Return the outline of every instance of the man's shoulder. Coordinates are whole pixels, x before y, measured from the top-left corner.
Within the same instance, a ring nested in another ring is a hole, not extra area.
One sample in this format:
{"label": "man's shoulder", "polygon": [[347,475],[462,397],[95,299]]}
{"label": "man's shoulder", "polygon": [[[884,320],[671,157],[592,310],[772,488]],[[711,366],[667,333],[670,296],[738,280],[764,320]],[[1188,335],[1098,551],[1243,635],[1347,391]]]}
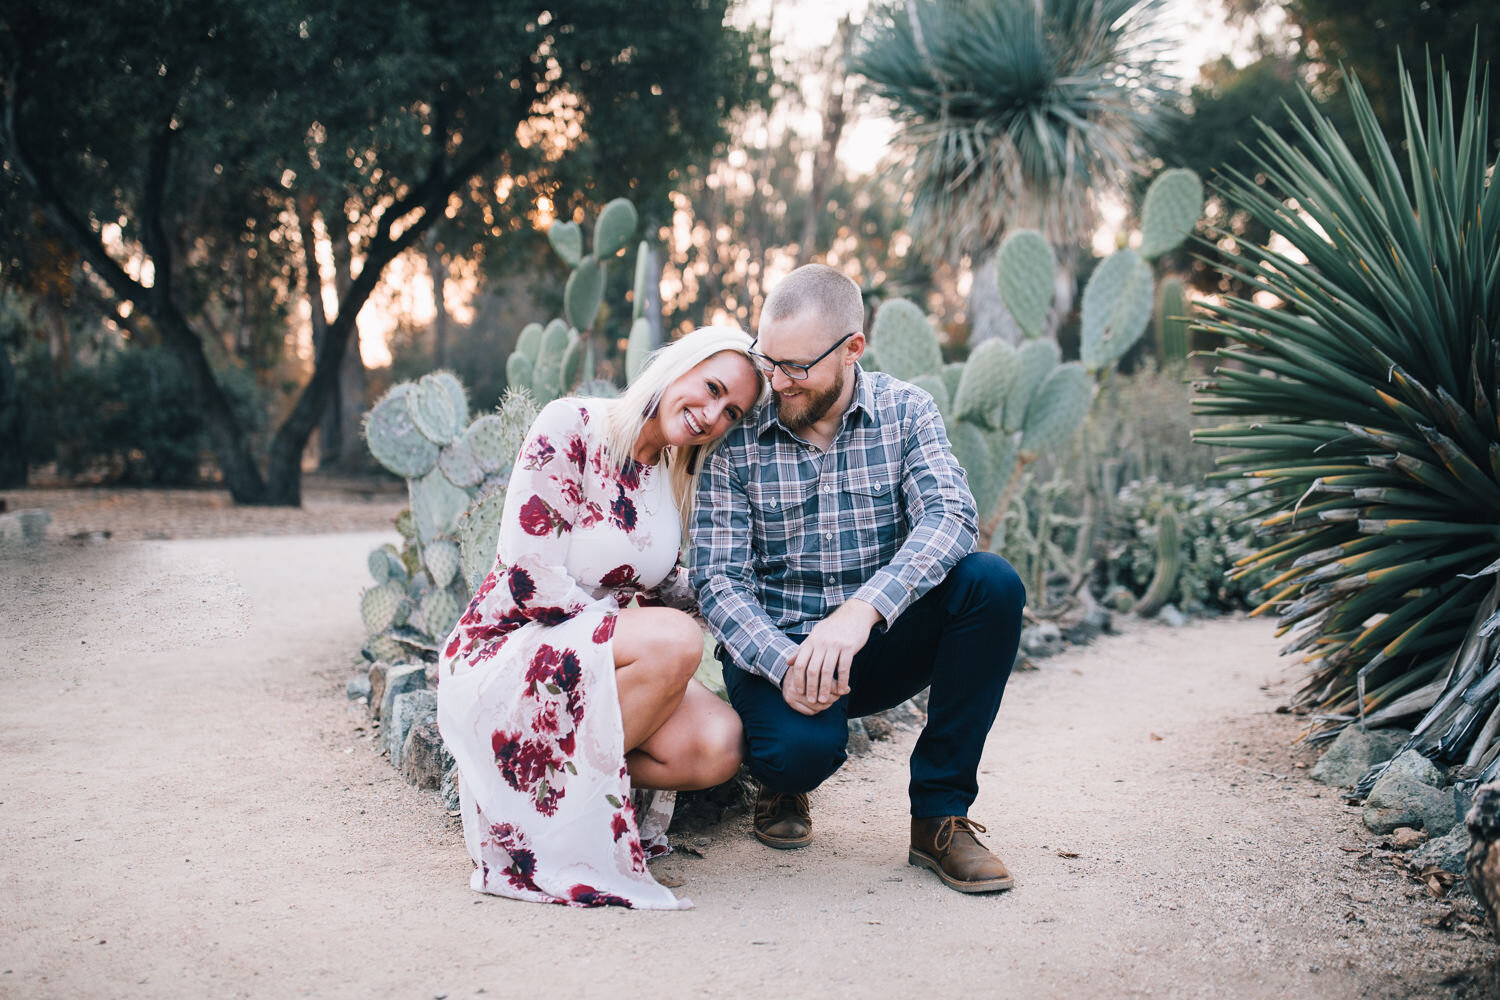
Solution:
{"label": "man's shoulder", "polygon": [[871,410],[871,415],[878,424],[890,421],[908,421],[929,412],[936,412],[936,404],[929,393],[919,387],[887,373],[878,371],[862,371],[868,390],[868,404]]}

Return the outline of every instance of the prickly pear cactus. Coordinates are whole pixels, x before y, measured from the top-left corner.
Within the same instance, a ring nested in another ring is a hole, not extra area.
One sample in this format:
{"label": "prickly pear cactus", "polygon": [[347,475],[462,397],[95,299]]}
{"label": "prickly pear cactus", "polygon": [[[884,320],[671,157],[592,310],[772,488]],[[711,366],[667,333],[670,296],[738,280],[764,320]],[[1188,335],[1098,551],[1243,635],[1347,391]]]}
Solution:
{"label": "prickly pear cactus", "polygon": [[1154,283],[1150,268],[1139,254],[1127,248],[1115,252],[1098,267],[1085,287],[1082,302],[1081,325],[1081,360],[1089,371],[1098,371],[1112,365],[1122,357],[1143,333],[1149,321],[1154,300]]}
{"label": "prickly pear cactus", "polygon": [[1192,231],[1202,213],[1204,200],[1202,183],[1197,173],[1184,167],[1165,171],[1154,180],[1147,190],[1142,209],[1142,235],[1140,247],[1140,255],[1149,260],[1176,248]]}
{"label": "prickly pear cactus", "polygon": [[564,311],[568,322],[576,331],[587,331],[592,327],[602,302],[605,278],[605,267],[592,254],[581,259],[568,278],[564,293]]}
{"label": "prickly pear cactus", "polygon": [[[632,295],[632,320],[637,323],[644,318],[649,289],[651,248],[648,242],[644,240],[638,244]],[[634,336],[634,327],[632,327],[632,336]]]}
{"label": "prickly pear cactus", "polygon": [[1023,424],[1020,450],[1022,454],[1036,455],[1057,451],[1081,428],[1091,405],[1095,383],[1079,362],[1069,362],[1057,366],[1050,372],[1031,398]]}
{"label": "prickly pear cactus", "polygon": [[927,317],[917,305],[905,299],[892,299],[882,304],[876,314],[870,337],[879,350],[882,370],[901,380],[912,381],[922,375],[937,375],[943,364],[938,339]]}
{"label": "prickly pear cactus", "polygon": [[372,454],[383,466],[404,477],[413,478],[425,475],[436,465],[439,455],[439,446],[421,433],[413,420],[408,400],[417,387],[411,383],[403,383],[392,387],[366,416],[364,423],[365,437]]}
{"label": "prickly pear cactus", "polygon": [[1004,404],[1016,383],[1019,372],[1018,353],[1012,345],[1000,339],[992,339],[983,342],[972,352],[967,362],[961,366],[961,379],[954,395],[953,415],[960,420],[968,420],[990,429],[998,429],[1001,425]]}
{"label": "prickly pear cactus", "polygon": [[534,364],[539,354],[544,328],[542,324],[533,322],[524,326],[518,336],[515,351],[526,357]]}
{"label": "prickly pear cactus", "polygon": [[571,267],[577,266],[582,256],[582,233],[579,225],[571,221],[556,221],[549,227],[547,235],[550,244],[561,259]]}
{"label": "prickly pear cactus", "polygon": [[1045,378],[1061,361],[1061,352],[1056,342],[1049,339],[1043,339],[1024,343],[1017,352],[1016,368],[1017,372],[1013,387],[1005,400],[1002,419],[1002,429],[1009,432],[1021,431],[1032,396]]}
{"label": "prickly pear cactus", "polygon": [[1019,230],[1007,236],[997,254],[998,283],[1002,299],[1011,315],[1028,339],[1042,336],[1054,294],[1055,260],[1051,246],[1041,234],[1032,230]]}
{"label": "prickly pear cactus", "polygon": [[1000,496],[999,481],[995,467],[993,450],[987,434],[977,426],[964,420],[955,420],[946,425],[954,456],[965,471],[978,510],[983,517],[993,509]]}
{"label": "prickly pear cactus", "polygon": [[940,413],[947,415],[951,409],[947,387],[941,375],[937,374],[924,374],[917,376],[911,380],[911,384],[926,391],[933,399]]}
{"label": "prickly pear cactus", "polygon": [[649,321],[643,317],[637,317],[633,322],[629,336],[626,354],[626,363],[627,379],[633,381],[645,366],[653,350],[652,343],[652,329]]}
{"label": "prickly pear cactus", "polygon": [[602,208],[594,230],[594,254],[601,261],[614,257],[627,246],[639,227],[638,213],[632,202],[624,198],[616,198]]}

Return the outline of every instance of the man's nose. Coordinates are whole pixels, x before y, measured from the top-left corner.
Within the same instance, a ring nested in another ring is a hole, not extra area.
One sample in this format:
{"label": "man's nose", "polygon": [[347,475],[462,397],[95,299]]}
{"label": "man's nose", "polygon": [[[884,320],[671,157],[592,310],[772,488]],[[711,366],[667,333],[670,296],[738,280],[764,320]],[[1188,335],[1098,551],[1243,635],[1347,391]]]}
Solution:
{"label": "man's nose", "polygon": [[773,391],[780,392],[795,386],[795,380],[792,379],[778,366],[772,370],[770,382]]}

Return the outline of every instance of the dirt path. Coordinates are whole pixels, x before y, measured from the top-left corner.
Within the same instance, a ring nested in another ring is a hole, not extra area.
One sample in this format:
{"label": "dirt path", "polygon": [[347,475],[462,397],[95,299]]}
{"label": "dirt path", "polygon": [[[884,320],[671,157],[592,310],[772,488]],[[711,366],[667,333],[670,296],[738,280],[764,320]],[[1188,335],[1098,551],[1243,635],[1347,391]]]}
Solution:
{"label": "dirt path", "polygon": [[813,797],[817,842],[803,852],[770,852],[751,840],[744,816],[710,830],[700,858],[682,852],[656,863],[698,907],[685,913],[578,911],[476,896],[467,889],[468,862],[458,832],[430,794],[405,786],[360,730],[364,715],[341,695],[361,633],[356,608],[366,552],[384,533],[130,542],[51,541],[26,553],[0,552],[0,997],[565,997],[790,995],[799,997],[989,995],[1024,997],[1453,997],[1443,977],[1492,958],[1494,942],[1424,926],[1451,908],[1393,868],[1338,797],[1303,777],[1309,755],[1289,749],[1297,722],[1277,713],[1295,676],[1265,623],[1230,619],[1172,630],[1139,626],[1015,676],[989,743],[976,816],[1019,879],[1016,890],[997,897],[961,897],[905,862],[907,733],[855,760]]}

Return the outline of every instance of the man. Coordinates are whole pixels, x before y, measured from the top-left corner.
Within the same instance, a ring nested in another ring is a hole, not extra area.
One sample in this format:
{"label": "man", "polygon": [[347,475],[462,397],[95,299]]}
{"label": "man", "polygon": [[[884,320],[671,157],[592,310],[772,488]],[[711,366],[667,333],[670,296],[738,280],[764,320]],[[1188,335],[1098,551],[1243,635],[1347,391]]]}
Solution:
{"label": "man", "polygon": [[974,836],[985,829],[966,815],[977,793],[977,767],[1018,647],[1024,590],[1011,565],[991,553],[975,553],[976,508],[931,396],[912,385],[857,365],[865,347],[862,295],[848,276],[820,264],[798,268],[774,288],[763,305],[756,348],[775,398],[732,430],[704,466],[692,531],[690,573],[705,617],[716,637],[730,699],[745,725],[748,767],[761,785],[754,822],[756,837],[775,849],[799,848],[811,842],[812,826],[807,795],[846,760],[847,720],[897,706],[930,685],[928,719],[911,757],[911,864],[931,869],[949,886],[965,893],[1004,890],[1014,883],[1005,865]]}

